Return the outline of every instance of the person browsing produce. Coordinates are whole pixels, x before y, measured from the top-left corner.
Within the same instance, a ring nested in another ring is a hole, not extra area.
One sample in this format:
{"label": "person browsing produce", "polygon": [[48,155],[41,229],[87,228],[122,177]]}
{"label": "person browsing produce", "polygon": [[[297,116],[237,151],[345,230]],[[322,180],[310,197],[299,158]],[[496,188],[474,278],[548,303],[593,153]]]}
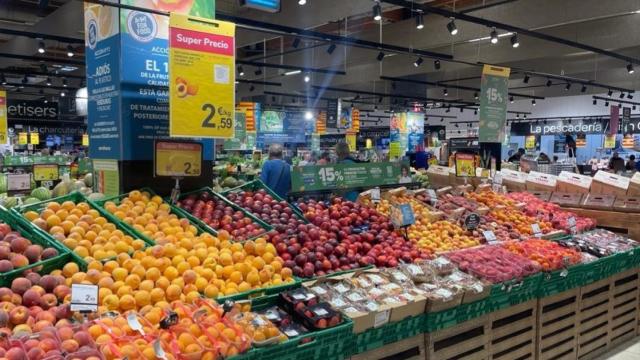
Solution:
{"label": "person browsing produce", "polygon": [[283,150],[281,145],[277,144],[272,144],[269,148],[269,158],[263,165],[260,179],[279,196],[284,198],[291,189],[291,176],[290,165],[282,160],[282,156]]}

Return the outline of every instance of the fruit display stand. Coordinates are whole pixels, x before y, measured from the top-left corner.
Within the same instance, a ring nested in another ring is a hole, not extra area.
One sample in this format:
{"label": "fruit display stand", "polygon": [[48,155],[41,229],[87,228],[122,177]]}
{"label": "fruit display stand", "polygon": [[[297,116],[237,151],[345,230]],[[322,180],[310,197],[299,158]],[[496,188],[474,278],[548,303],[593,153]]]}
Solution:
{"label": "fruit display stand", "polygon": [[[253,191],[263,190],[272,197],[275,201],[280,202],[285,200],[274,192],[259,179],[257,179],[232,189],[223,192],[220,194],[229,199],[230,194],[248,191],[255,192]],[[290,203],[287,204],[301,221],[307,222],[302,211],[295,206]]]}
{"label": "fruit display stand", "polygon": [[625,212],[621,212],[609,210],[599,210],[570,207],[566,207],[565,210],[573,212],[581,216],[596,219],[598,226],[613,229],[617,232],[625,234],[635,240],[640,241],[640,213]]}

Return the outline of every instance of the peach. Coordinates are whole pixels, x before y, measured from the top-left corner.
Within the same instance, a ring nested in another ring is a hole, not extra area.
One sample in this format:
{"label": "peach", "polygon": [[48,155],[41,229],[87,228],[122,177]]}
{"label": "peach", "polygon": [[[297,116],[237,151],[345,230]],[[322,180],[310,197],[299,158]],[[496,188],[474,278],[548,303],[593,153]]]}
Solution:
{"label": "peach", "polygon": [[71,294],[71,290],[68,286],[64,285],[59,285],[54,288],[53,293],[55,294],[59,301],[63,301],[64,300],[66,296]]}
{"label": "peach", "polygon": [[51,293],[59,283],[57,278],[55,276],[51,275],[45,275],[40,278],[38,285],[42,287],[47,293]]}
{"label": "peach", "polygon": [[33,285],[37,285],[39,282],[41,278],[41,275],[36,272],[30,271],[32,272],[28,272],[25,276],[28,280],[30,280]]}
{"label": "peach", "polygon": [[39,320],[41,321],[37,321],[34,326],[33,329],[34,332],[40,332],[49,327],[53,325],[50,321],[46,320]]}
{"label": "peach", "polygon": [[13,335],[22,334],[32,334],[32,328],[26,324],[20,324],[16,326],[12,329]]}
{"label": "peach", "polygon": [[5,357],[9,360],[26,360],[27,358],[26,354],[23,349],[15,347],[10,349],[6,352]]}
{"label": "peach", "polygon": [[22,306],[16,306],[15,308],[11,310],[9,314],[10,320],[10,322],[14,325],[18,325],[23,324],[28,320],[29,316],[29,311],[26,307]]}
{"label": "peach", "polygon": [[52,248],[48,248],[43,250],[41,255],[41,259],[44,260],[58,256],[58,252],[56,249]]}
{"label": "peach", "polygon": [[29,307],[33,306],[37,306],[41,304],[41,296],[39,292],[35,289],[31,289],[27,290],[23,295],[22,300],[23,301],[23,305]]}
{"label": "peach", "polygon": [[2,287],[4,288],[0,288],[0,301],[9,301],[11,300],[11,296],[13,293],[10,288]]}
{"label": "peach", "polygon": [[41,304],[44,309],[48,309],[52,307],[57,305],[58,303],[57,297],[53,294],[47,293],[48,294],[44,294],[41,298]]}
{"label": "peach", "polygon": [[87,331],[78,331],[74,333],[74,340],[81,346],[89,345],[93,343],[93,341],[90,335]]}
{"label": "peach", "polygon": [[67,327],[71,327],[71,322],[67,319],[59,319],[55,325],[56,329],[61,329]]}
{"label": "peach", "polygon": [[34,285],[30,288],[35,291],[41,296],[42,296],[47,292],[41,286],[37,285]]}
{"label": "peach", "polygon": [[43,250],[42,246],[35,244],[34,245],[30,245],[25,249],[24,253],[23,253],[28,260],[32,264],[39,261],[41,257]]}
{"label": "peach", "polygon": [[29,288],[31,288],[32,284],[28,279],[21,277],[13,280],[11,286],[11,290],[15,293],[21,295],[25,293]]}
{"label": "peach", "polygon": [[22,303],[22,299],[21,295],[17,294],[13,293],[15,294],[12,294],[11,301],[14,305],[21,305]]}
{"label": "peach", "polygon": [[0,259],[7,260],[8,260],[10,255],[11,255],[11,250],[10,246],[6,243],[2,242],[4,243],[0,243]]}
{"label": "peach", "polygon": [[2,310],[8,313],[9,312],[16,306],[11,302],[9,301],[3,301],[1,302],[0,303],[0,310]]}
{"label": "peach", "polygon": [[62,350],[68,352],[66,353],[71,353],[76,352],[79,348],[79,344],[76,340],[72,339],[67,339],[62,342],[61,347]]}
{"label": "peach", "polygon": [[10,245],[11,243],[11,250],[15,253],[21,254],[25,252],[27,248],[31,245],[30,241],[22,237],[16,237],[15,239],[11,240]]}
{"label": "peach", "polygon": [[53,324],[55,323],[57,319],[55,315],[55,314],[50,311],[42,311],[38,313],[37,313],[35,317],[36,321],[40,321],[45,320]]}
{"label": "peach", "polygon": [[48,227],[47,223],[44,219],[38,218],[32,221],[33,224],[41,229],[46,231]]}
{"label": "peach", "polygon": [[14,269],[13,264],[8,260],[0,260],[0,272],[3,273],[11,271]]}
{"label": "peach", "polygon": [[15,268],[20,268],[29,265],[29,260],[24,255],[20,254],[13,254],[10,256],[10,260],[14,267]]}
{"label": "peach", "polygon": [[62,304],[56,308],[55,312],[56,318],[60,320],[63,319],[67,319],[71,318],[72,313],[70,309],[70,304],[66,303],[67,304]]}
{"label": "peach", "polygon": [[39,348],[43,350],[46,353],[58,349],[58,345],[56,340],[52,339],[48,338],[50,339],[45,339],[41,340],[39,344]]}
{"label": "peach", "polygon": [[19,237],[19,234],[15,232],[10,232],[12,233],[9,233],[4,237],[2,241],[3,241],[9,244],[15,239]]}
{"label": "peach", "polygon": [[27,355],[28,359],[31,360],[40,360],[44,358],[45,354],[45,352],[41,349],[36,347],[29,350],[28,349]]}
{"label": "peach", "polygon": [[42,312],[43,310],[40,306],[36,305],[29,307],[29,315],[35,318],[36,317],[38,313]]}
{"label": "peach", "polygon": [[[73,328],[70,326],[65,326],[58,328],[58,336],[59,336],[61,340],[65,340],[72,339],[74,334]],[[60,320],[63,321],[68,321],[66,320]]]}
{"label": "peach", "polygon": [[0,327],[6,327],[9,322],[9,314],[8,312],[4,310],[0,310]]}
{"label": "peach", "polygon": [[39,341],[38,339],[28,339],[28,340],[24,342],[24,346],[25,350],[29,351],[30,350],[38,347]]}

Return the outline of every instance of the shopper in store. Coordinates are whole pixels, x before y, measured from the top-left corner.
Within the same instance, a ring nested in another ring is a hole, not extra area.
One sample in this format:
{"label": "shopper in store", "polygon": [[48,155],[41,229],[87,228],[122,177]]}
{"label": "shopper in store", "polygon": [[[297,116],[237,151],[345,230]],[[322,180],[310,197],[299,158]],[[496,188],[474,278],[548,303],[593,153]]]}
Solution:
{"label": "shopper in store", "polygon": [[609,162],[608,169],[612,170],[616,173],[625,171],[625,164],[624,160],[620,157],[618,152],[614,151],[612,156]]}
{"label": "shopper in store", "polygon": [[568,157],[571,158],[576,157],[576,153],[577,147],[576,142],[572,135],[568,132],[566,132],[565,135],[565,144],[567,151]]}
{"label": "shopper in store", "polygon": [[636,170],[636,166],[635,155],[631,154],[633,155],[630,155],[625,167],[627,171],[634,171]]}
{"label": "shopper in store", "polygon": [[[359,162],[352,158],[350,154],[350,148],[346,142],[338,142],[336,145],[335,150],[337,158],[337,163],[342,164],[351,164]],[[352,201],[356,201],[359,195],[357,191],[349,191],[342,195],[346,200]]]}
{"label": "shopper in store", "polygon": [[521,158],[525,153],[525,149],[523,148],[519,148],[517,152],[510,157],[509,156],[508,162],[519,162]]}
{"label": "shopper in store", "polygon": [[330,154],[327,152],[323,152],[320,156],[320,157],[316,163],[316,165],[326,165],[330,163]]}
{"label": "shopper in store", "polygon": [[291,190],[291,174],[290,165],[282,160],[283,152],[283,147],[279,144],[272,144],[269,148],[269,158],[263,165],[260,179],[272,190],[281,197],[286,198],[287,193]]}

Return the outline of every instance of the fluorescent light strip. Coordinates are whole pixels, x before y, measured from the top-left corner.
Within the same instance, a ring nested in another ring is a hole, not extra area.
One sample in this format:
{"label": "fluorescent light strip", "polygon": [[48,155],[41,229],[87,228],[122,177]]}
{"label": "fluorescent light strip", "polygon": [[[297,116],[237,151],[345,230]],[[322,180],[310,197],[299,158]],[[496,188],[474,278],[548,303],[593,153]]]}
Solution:
{"label": "fluorescent light strip", "polygon": [[[486,37],[477,38],[475,39],[467,40],[467,42],[471,43],[481,41],[490,40],[491,38],[490,36],[486,36]],[[508,32],[503,34],[498,34],[498,38],[500,38],[513,35],[513,33],[512,32]]]}
{"label": "fluorescent light strip", "polygon": [[284,75],[287,76],[299,74],[303,71],[301,70],[293,70],[291,71],[285,72]]}

